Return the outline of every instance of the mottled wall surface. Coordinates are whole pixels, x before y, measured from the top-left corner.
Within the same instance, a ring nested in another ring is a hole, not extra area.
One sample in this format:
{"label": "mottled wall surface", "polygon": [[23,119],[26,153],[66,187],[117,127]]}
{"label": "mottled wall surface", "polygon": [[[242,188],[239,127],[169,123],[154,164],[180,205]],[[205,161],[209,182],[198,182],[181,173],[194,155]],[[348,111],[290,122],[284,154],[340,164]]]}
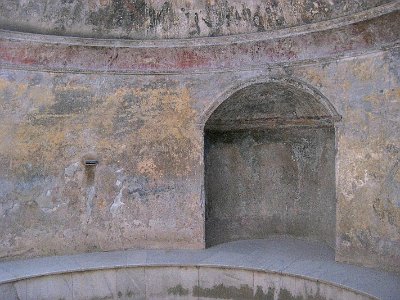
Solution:
{"label": "mottled wall surface", "polygon": [[[336,159],[337,193],[337,257],[342,260],[395,269],[399,266],[400,218],[400,206],[398,202],[399,172],[399,115],[400,82],[398,74],[399,50],[393,50],[329,63],[235,73],[149,76],[51,73],[3,70],[1,74],[1,137],[0,141],[1,175],[1,257],[59,254],[85,251],[145,247],[203,247],[203,217],[202,190],[203,176],[202,157],[203,151],[202,130],[197,123],[222,90],[227,90],[254,79],[268,81],[270,77],[288,76],[306,81],[319,89],[333,104],[343,118],[336,126],[338,151]],[[88,183],[88,178],[81,160],[84,155],[95,151],[100,162],[96,169],[93,184]]]}
{"label": "mottled wall surface", "polygon": [[[203,223],[200,202],[201,188],[202,132],[195,127],[194,119],[195,113],[188,89],[175,79],[135,78],[121,78],[110,76],[55,74],[2,71],[0,76],[1,106],[0,170],[1,222],[0,231],[2,239],[0,257],[43,255],[81,251],[119,249],[129,247],[167,247],[197,248],[203,245]],[[84,156],[92,153],[99,161],[98,167],[86,167],[81,163]]]}
{"label": "mottled wall surface", "polygon": [[233,240],[265,238],[274,234],[287,234],[300,237],[307,237],[320,240],[334,247],[335,243],[336,213],[335,180],[335,139],[334,128],[293,127],[269,129],[221,132],[206,132],[205,143],[206,245],[212,245]]}
{"label": "mottled wall surface", "polygon": [[[399,201],[400,171],[400,93],[399,2],[394,2],[334,26],[320,24],[309,31],[276,33],[262,32],[234,37],[169,41],[164,40],[135,42],[118,40],[104,41],[18,34],[0,31],[0,255],[1,259],[129,248],[204,248],[204,191],[203,142],[204,124],[217,106],[246,85],[263,82],[299,82],[302,86],[326,97],[343,119],[335,123],[336,161],[336,256],[338,260],[396,271],[400,270],[400,205]],[[39,27],[34,28],[21,18],[17,29],[41,32],[54,27],[55,17],[42,18],[43,1],[2,1],[2,28],[11,29],[11,18],[24,13]],[[182,33],[167,29],[168,34],[157,33],[147,34],[142,27],[127,34],[116,24],[116,29],[104,30],[104,36],[150,37],[188,37],[191,29],[182,26]],[[382,3],[374,1],[331,1],[336,6],[348,3],[351,13]],[[65,20],[72,25],[54,33],[74,34],[73,28],[82,28],[79,35],[85,35],[86,21],[76,22],[66,11]],[[94,10],[117,4],[126,5],[139,2],[98,1],[93,5]],[[86,167],[81,163],[86,154],[99,159],[97,167]],[[219,32],[201,30],[200,35],[231,34],[241,32],[238,28],[229,33],[223,25]],[[63,1],[60,5],[72,7],[79,1]],[[284,27],[304,23],[301,18],[291,23],[284,23]],[[335,16],[347,14],[344,8],[331,14]],[[256,32],[259,28],[251,26],[243,32]],[[276,1],[278,8],[287,2]],[[91,26],[88,35],[96,36]],[[316,15],[314,21],[327,19]]]}
{"label": "mottled wall surface", "polygon": [[232,0],[228,1],[216,0],[187,1],[181,0],[92,0],[88,1],[78,0],[63,0],[59,1],[47,0],[3,0],[0,4],[0,26],[5,29],[49,34],[82,36],[102,38],[107,37],[142,39],[165,38],[186,38],[204,36],[216,36],[265,31],[307,24],[353,14],[385,3],[396,2],[392,0],[360,0],[356,1],[346,0],[302,0],[290,1],[286,0],[250,1]]}
{"label": "mottled wall surface", "polygon": [[400,268],[400,179],[399,174],[400,142],[400,81],[399,70],[400,52],[398,47],[389,51],[329,64],[321,68],[305,70],[297,73],[319,88],[333,103],[343,118],[337,126],[337,191],[338,201],[337,256],[338,260],[380,267],[384,266],[397,272]]}

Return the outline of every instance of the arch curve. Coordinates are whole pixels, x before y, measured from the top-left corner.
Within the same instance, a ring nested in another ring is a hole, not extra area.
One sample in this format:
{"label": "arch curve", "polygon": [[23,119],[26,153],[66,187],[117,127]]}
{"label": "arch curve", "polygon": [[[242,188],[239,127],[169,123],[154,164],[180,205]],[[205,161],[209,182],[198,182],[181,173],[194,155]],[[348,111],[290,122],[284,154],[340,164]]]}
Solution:
{"label": "arch curve", "polygon": [[331,103],[319,90],[307,83],[296,78],[288,77],[274,77],[266,78],[264,75],[251,80],[232,86],[220,94],[212,104],[208,107],[200,118],[199,123],[203,128],[216,110],[220,108],[221,105],[233,97],[238,96],[238,93],[245,91],[249,91],[252,87],[262,85],[273,85],[301,92],[318,103],[327,113],[326,117],[332,122],[337,122],[341,120],[341,117],[335,108]]}

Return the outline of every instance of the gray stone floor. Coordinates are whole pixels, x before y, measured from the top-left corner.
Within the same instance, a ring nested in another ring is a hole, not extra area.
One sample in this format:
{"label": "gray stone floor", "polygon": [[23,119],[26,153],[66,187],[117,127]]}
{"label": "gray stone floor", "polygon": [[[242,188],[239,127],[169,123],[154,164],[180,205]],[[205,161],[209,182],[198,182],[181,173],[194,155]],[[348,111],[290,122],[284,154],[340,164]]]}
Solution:
{"label": "gray stone floor", "polygon": [[324,282],[329,282],[367,293],[380,299],[400,299],[400,275],[362,267],[334,262],[334,250],[317,242],[279,236],[260,240],[245,240],[227,243],[216,246],[203,250],[132,250],[49,257],[26,260],[13,261],[0,263],[0,284],[43,275],[58,274],[86,270],[94,270],[136,266],[218,266],[270,271],[286,274],[303,276]]}

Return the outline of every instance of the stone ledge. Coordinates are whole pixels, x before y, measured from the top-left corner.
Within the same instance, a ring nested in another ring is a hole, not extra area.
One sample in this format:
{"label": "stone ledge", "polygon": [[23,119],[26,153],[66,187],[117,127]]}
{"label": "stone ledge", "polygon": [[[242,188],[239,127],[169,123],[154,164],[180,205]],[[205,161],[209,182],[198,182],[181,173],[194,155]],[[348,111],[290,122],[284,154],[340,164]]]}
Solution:
{"label": "stone ledge", "polygon": [[6,262],[0,263],[0,286],[9,283],[20,282],[24,280],[51,275],[72,274],[78,272],[102,270],[126,269],[141,267],[147,268],[154,267],[183,267],[210,268],[239,270],[247,270],[251,272],[263,272],[276,275],[293,277],[303,280],[315,282],[354,292],[361,295],[375,297],[379,299],[399,299],[400,283],[400,276],[392,273],[340,263],[334,262],[334,251],[327,246],[313,241],[308,241],[286,237],[272,237],[268,239],[240,241],[223,244],[203,250],[132,250],[49,257]]}

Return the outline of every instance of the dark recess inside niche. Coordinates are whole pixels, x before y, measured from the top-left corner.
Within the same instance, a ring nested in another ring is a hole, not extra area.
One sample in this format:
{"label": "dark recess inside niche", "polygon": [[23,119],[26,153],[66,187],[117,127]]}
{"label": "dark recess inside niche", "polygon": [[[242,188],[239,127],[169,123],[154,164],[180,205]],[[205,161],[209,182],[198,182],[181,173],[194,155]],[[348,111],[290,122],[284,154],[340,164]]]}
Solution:
{"label": "dark recess inside niche", "polygon": [[265,238],[271,235],[282,234],[319,240],[334,247],[336,230],[335,159],[335,131],[334,126],[335,116],[328,107],[315,96],[305,90],[293,85],[274,82],[251,85],[236,92],[226,100],[212,113],[205,126],[205,182],[206,204],[206,247],[233,240]]}

